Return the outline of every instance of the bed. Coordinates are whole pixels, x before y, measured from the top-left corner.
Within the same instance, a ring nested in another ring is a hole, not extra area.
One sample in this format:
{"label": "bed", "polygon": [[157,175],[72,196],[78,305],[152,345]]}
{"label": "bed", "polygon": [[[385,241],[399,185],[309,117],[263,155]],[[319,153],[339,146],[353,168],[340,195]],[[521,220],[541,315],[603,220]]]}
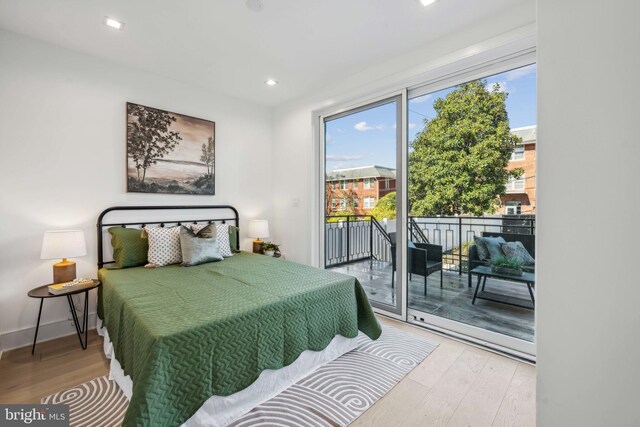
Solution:
{"label": "bed", "polygon": [[[355,278],[270,257],[242,252],[222,261],[190,267],[175,265],[151,269],[137,267],[113,270],[104,259],[104,229],[118,224],[127,227],[174,224],[188,221],[109,222],[104,219],[109,213],[136,210],[157,212],[178,209],[185,211],[207,211],[209,218],[187,222],[239,221],[237,211],[229,206],[185,207],[139,207],[111,208],[101,214],[98,223],[99,277],[103,284],[99,293],[98,314],[106,335],[105,341],[112,349],[112,372],[120,386],[126,388],[121,377],[130,377],[130,402],[123,426],[223,425],[239,414],[237,409],[219,417],[210,412],[226,411],[245,391],[243,411],[264,401],[296,379],[350,349],[359,330],[375,340],[382,332],[362,288]],[[224,211],[233,212],[230,216],[218,215]]]}

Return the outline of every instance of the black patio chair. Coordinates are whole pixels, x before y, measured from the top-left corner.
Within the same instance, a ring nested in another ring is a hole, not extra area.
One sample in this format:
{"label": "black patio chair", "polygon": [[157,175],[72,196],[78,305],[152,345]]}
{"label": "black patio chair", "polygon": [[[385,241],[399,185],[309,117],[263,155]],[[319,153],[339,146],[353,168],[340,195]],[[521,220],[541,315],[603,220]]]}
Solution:
{"label": "black patio chair", "polygon": [[[409,241],[408,256],[409,265],[408,269],[410,282],[413,274],[424,276],[424,295],[427,296],[427,277],[436,271],[440,271],[440,287],[443,288],[442,250],[442,246],[428,243],[416,243]],[[392,269],[392,288],[394,288],[395,273],[397,268],[396,253],[396,232],[389,233],[391,241]]]}

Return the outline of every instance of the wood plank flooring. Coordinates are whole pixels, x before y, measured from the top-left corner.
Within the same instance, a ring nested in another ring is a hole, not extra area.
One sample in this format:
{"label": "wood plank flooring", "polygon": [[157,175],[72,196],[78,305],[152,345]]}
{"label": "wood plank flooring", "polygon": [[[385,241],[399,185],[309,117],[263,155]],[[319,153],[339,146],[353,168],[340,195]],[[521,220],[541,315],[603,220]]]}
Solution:
{"label": "wood plank flooring", "polygon": [[[379,316],[381,322],[406,331],[420,335],[440,344],[438,348],[394,388],[354,422],[354,426],[535,426],[535,367],[437,335],[426,330]],[[31,355],[29,347],[6,352],[0,361],[0,403],[38,403],[42,397],[62,389],[85,382],[108,373],[109,363],[102,352],[102,339],[92,330],[89,334],[88,350],[82,351],[75,335],[37,344],[36,355]]]}

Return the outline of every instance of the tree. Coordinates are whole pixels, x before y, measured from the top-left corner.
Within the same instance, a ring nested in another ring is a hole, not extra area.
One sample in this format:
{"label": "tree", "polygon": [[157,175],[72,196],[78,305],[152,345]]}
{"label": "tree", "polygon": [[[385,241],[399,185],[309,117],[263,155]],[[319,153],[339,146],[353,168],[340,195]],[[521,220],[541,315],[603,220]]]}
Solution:
{"label": "tree", "polygon": [[202,144],[202,155],[200,159],[207,167],[207,175],[213,175],[213,170],[215,159],[215,145],[213,137],[209,137],[207,144]]}
{"label": "tree", "polygon": [[[178,119],[164,111],[142,106],[135,104],[128,104],[128,112],[129,118],[127,126],[127,136],[128,154],[135,163],[138,176],[139,183],[143,185],[147,169],[174,149],[182,138],[178,132],[169,130],[170,125]],[[142,169],[142,178],[140,175]]]}
{"label": "tree", "polygon": [[390,220],[396,219],[396,192],[390,192],[383,197],[379,199],[372,211],[370,213],[374,218],[380,221],[386,218]]}
{"label": "tree", "polygon": [[434,103],[436,117],[431,120],[425,119],[425,128],[412,143],[413,150],[409,156],[409,187],[410,213],[415,216],[468,214],[477,215],[495,212],[500,196],[505,193],[505,186],[510,176],[520,177],[522,170],[507,171],[506,168],[515,145],[522,140],[510,132],[506,103],[507,94],[496,85],[489,91],[485,80],[477,80],[459,86],[443,98],[437,99]]}
{"label": "tree", "polygon": [[[333,204],[333,200],[337,201],[337,208],[342,215],[348,214],[351,215],[355,214],[356,210],[355,199],[358,199],[358,193],[351,188],[344,189],[336,188],[336,185],[332,182],[326,182],[325,202],[326,214],[328,216],[333,214],[334,215],[338,214],[338,212],[334,212]],[[342,200],[346,201],[343,206]]]}

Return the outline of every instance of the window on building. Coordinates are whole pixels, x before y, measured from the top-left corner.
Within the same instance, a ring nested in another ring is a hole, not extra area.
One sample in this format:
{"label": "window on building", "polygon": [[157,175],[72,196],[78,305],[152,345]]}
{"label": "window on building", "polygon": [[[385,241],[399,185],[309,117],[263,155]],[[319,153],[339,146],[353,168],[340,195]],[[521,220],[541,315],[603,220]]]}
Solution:
{"label": "window on building", "polygon": [[374,187],[374,179],[372,178],[365,178],[364,180],[364,184],[363,188],[366,189],[373,189]]}
{"label": "window on building", "polygon": [[508,215],[519,215],[521,214],[522,202],[518,201],[507,201],[505,207],[505,214]]}
{"label": "window on building", "polygon": [[358,189],[358,180],[353,180],[352,184],[352,188],[354,189]]}
{"label": "window on building", "polygon": [[335,210],[337,207],[337,200],[332,198],[331,201],[331,206],[332,210]]}
{"label": "window on building", "polygon": [[340,188],[344,190],[348,189],[348,184],[347,180],[343,180],[341,181],[340,182]]}
{"label": "window on building", "polygon": [[521,192],[525,190],[525,176],[523,175],[518,179],[511,177],[509,180],[506,185],[506,191],[509,192]]}
{"label": "window on building", "polygon": [[356,210],[359,206],[359,199],[357,198],[353,198],[353,206]]}
{"label": "window on building", "polygon": [[364,199],[364,203],[363,207],[366,208],[370,208],[370,209],[375,207],[375,197],[365,197]]}
{"label": "window on building", "polygon": [[342,210],[346,210],[347,208],[347,200],[346,198],[342,198],[341,200],[340,198],[340,209]]}
{"label": "window on building", "polygon": [[511,160],[524,160],[525,156],[525,149],[524,145],[517,145],[514,150],[511,156]]}

